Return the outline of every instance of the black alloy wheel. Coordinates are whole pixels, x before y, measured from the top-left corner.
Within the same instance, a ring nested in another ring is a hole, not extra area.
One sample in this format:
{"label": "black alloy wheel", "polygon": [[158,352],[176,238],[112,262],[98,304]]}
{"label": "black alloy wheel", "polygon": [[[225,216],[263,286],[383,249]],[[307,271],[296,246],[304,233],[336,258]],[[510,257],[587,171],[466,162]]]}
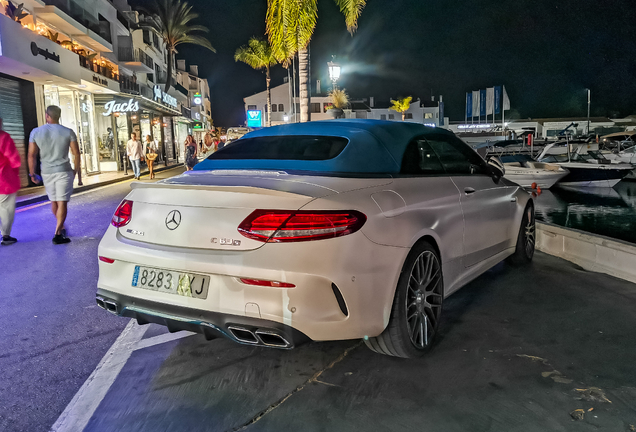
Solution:
{"label": "black alloy wheel", "polygon": [[407,258],[397,286],[390,319],[387,327],[381,335],[365,340],[366,345],[374,351],[383,354],[407,358],[413,358],[422,356],[431,348],[436,336],[442,311],[443,299],[443,279],[441,263],[437,252],[428,242],[421,242],[415,246]]}
{"label": "black alloy wheel", "polygon": [[520,265],[530,263],[534,257],[536,238],[536,228],[534,208],[530,202],[524,210],[515,250],[514,254],[508,258],[508,262],[514,265]]}

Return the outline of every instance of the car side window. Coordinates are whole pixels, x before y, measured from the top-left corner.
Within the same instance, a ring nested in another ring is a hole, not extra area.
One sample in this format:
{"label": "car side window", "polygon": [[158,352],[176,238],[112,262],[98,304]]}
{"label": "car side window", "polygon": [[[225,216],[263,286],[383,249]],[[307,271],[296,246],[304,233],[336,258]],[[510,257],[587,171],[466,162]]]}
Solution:
{"label": "car side window", "polygon": [[489,173],[487,165],[481,157],[460,140],[454,137],[438,134],[440,135],[427,135],[426,140],[439,159],[447,174],[452,175],[466,175],[483,174],[488,175]]}
{"label": "car side window", "polygon": [[444,169],[437,156],[424,138],[416,138],[410,142],[405,151],[402,162],[401,170],[401,174],[412,175],[445,175]]}

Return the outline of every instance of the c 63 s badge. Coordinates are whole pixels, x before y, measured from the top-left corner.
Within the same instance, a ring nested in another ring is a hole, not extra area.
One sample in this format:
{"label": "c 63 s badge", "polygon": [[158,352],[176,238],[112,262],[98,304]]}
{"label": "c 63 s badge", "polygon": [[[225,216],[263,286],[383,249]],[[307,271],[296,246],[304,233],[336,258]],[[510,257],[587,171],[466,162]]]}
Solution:
{"label": "c 63 s badge", "polygon": [[211,243],[230,246],[240,246],[242,241],[233,239],[228,238],[211,238]]}
{"label": "c 63 s badge", "polygon": [[131,229],[127,229],[127,232],[134,235],[144,236],[144,232],[136,230]]}

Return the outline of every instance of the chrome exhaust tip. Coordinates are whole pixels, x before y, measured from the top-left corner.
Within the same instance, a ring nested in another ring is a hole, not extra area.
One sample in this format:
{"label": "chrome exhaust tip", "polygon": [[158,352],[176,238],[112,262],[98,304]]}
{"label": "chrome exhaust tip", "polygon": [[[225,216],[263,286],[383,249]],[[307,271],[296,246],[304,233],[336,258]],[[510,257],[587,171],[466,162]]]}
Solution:
{"label": "chrome exhaust tip", "polygon": [[255,345],[259,345],[259,340],[253,332],[247,329],[242,327],[232,326],[228,326],[228,329],[234,337],[237,340],[243,343]]}
{"label": "chrome exhaust tip", "polygon": [[105,307],[104,300],[106,300],[102,297],[98,296],[96,298],[96,302],[99,307],[106,310],[106,305]]}
{"label": "chrome exhaust tip", "polygon": [[263,345],[272,347],[283,348],[289,348],[293,345],[288,341],[281,335],[275,332],[267,330],[258,329],[255,333],[258,338]]}
{"label": "chrome exhaust tip", "polygon": [[118,315],[118,305],[115,301],[106,299],[104,299],[103,304],[104,302],[105,309],[109,312],[114,313],[112,314]]}

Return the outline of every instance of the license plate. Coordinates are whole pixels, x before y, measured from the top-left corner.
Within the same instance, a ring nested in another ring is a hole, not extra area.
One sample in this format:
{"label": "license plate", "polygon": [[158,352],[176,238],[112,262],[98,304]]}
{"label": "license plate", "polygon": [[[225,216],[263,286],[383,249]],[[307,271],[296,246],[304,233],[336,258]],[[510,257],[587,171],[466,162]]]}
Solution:
{"label": "license plate", "polygon": [[209,276],[152,268],[141,266],[136,266],[132,278],[132,286],[139,288],[160,292],[202,299],[206,299],[207,297],[210,280]]}

